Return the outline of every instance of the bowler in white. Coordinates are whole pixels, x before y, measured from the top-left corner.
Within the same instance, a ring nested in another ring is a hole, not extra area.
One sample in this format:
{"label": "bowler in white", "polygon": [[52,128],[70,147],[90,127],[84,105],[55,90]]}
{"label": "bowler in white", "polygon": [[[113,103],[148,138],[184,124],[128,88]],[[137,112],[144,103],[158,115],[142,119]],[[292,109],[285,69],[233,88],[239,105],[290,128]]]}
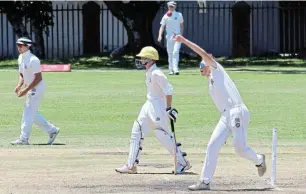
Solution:
{"label": "bowler in white", "polygon": [[200,66],[201,75],[208,77],[209,94],[221,115],[220,119],[213,132],[207,146],[206,156],[201,174],[200,179],[196,184],[189,186],[189,190],[209,190],[211,181],[216,168],[219,151],[230,135],[233,136],[233,143],[237,154],[253,162],[257,168],[259,176],[263,176],[266,171],[265,155],[255,153],[252,148],[247,145],[247,132],[250,118],[250,114],[248,109],[244,103],[234,83],[221,65],[215,60],[213,56],[209,54],[197,45],[180,35],[175,35],[174,39],[185,44],[200,56],[202,59]]}
{"label": "bowler in white", "polygon": [[22,97],[25,96],[26,100],[24,106],[24,110],[22,115],[21,128],[21,133],[19,138],[15,141],[11,142],[11,144],[16,145],[28,145],[32,127],[33,123],[37,125],[45,132],[49,135],[49,139],[47,144],[51,145],[54,141],[60,130],[52,124],[45,119],[42,114],[38,112],[39,105],[43,97],[46,87],[46,85],[43,79],[40,64],[40,60],[34,55],[30,52],[30,47],[33,43],[30,39],[23,37],[18,39],[16,43],[18,51],[20,54],[18,59],[19,71],[19,78],[18,83],[15,89],[15,92],[18,97]]}
{"label": "bowler in white", "polygon": [[158,41],[161,42],[163,33],[165,28],[166,28],[167,50],[168,55],[169,71],[169,75],[179,75],[179,66],[178,68],[179,60],[179,56],[181,45],[181,43],[175,41],[170,37],[174,34],[173,33],[183,35],[184,23],[183,17],[181,13],[176,11],[176,6],[177,4],[173,1],[171,1],[167,3],[167,5],[169,10],[168,11],[162,18],[160,23],[161,25],[159,30]]}

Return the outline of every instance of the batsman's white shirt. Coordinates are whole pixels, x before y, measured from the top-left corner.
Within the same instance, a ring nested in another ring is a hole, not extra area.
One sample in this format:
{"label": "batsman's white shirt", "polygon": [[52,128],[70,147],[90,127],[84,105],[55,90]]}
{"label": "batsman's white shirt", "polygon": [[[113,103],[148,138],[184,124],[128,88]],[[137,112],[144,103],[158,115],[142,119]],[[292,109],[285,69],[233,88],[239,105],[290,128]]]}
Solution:
{"label": "batsman's white shirt", "polygon": [[146,73],[146,79],[147,95],[147,99],[151,101],[156,100],[160,100],[165,102],[166,98],[166,95],[172,95],[173,91],[173,89],[172,85],[168,82],[167,78],[159,68],[154,64],[150,68]]}
{"label": "batsman's white shirt", "polygon": [[243,102],[239,93],[235,85],[230,78],[223,68],[220,64],[216,62],[217,67],[216,68],[212,70],[211,74],[209,78],[209,93],[211,97],[217,108],[221,113],[228,109],[232,108],[237,105],[243,104]]}

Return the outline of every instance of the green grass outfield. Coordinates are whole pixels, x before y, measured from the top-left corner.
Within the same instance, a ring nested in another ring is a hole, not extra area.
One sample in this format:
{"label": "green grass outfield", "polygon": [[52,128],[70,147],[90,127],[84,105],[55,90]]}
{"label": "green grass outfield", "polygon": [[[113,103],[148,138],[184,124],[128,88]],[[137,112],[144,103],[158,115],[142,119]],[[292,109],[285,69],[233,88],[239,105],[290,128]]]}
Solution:
{"label": "green grass outfield", "polygon": [[[123,61],[118,63],[107,59],[103,63],[101,58],[89,58],[72,62],[72,73],[44,73],[43,75],[48,87],[40,109],[47,119],[62,129],[53,146],[41,145],[47,142],[48,136],[35,126],[32,130],[30,146],[13,146],[8,144],[20,135],[20,124],[24,100],[16,97],[13,91],[18,77],[15,61],[0,61],[0,162],[0,193],[115,193],[187,193],[187,187],[197,181],[200,175],[205,155],[205,149],[211,134],[220,116],[208,94],[207,78],[199,76],[198,61],[182,60],[181,76],[167,76],[174,87],[173,106],[179,110],[179,116],[176,124],[177,140],[183,144],[183,150],[187,152],[187,157],[193,166],[189,173],[181,176],[172,175],[173,160],[156,139],[153,132],[146,137],[137,175],[121,175],[113,170],[127,161],[132,124],[146,99],[145,76],[144,71],[122,70]],[[236,59],[233,61],[225,60],[226,69],[236,84],[251,114],[251,120],[248,132],[249,145],[257,152],[266,154],[268,170],[264,177],[258,177],[254,164],[236,155],[233,148],[231,138],[222,148],[211,188],[219,193],[280,193],[270,189],[269,182],[271,175],[271,157],[272,127],[278,128],[277,165],[277,186],[285,193],[306,193],[305,181],[306,171],[305,165],[306,147],[306,102],[306,86],[305,61],[290,59],[286,60],[278,59],[265,60],[261,59]],[[134,66],[131,59],[128,66]],[[163,70],[168,73],[164,65]],[[160,63],[166,64],[165,60]]]}
{"label": "green grass outfield", "polygon": [[[48,119],[62,129],[56,142],[65,144],[69,147],[111,147],[116,146],[127,149],[132,125],[146,99],[146,91],[144,82],[145,76],[144,71],[110,71],[101,72],[87,71],[75,71],[68,73],[44,73],[44,78],[48,85],[48,89],[40,108],[41,113]],[[279,73],[260,73],[248,70],[261,69],[258,67],[226,68],[236,84],[251,114],[251,121],[248,132],[248,138],[252,144],[258,145],[262,143],[270,144],[273,126],[278,128],[278,140],[294,144],[305,143],[306,135],[306,122],[305,118],[306,110],[306,76],[302,71],[304,69],[286,68],[286,74]],[[208,94],[207,78],[199,76],[198,69],[192,68],[183,70],[181,75],[168,77],[174,88],[173,106],[179,110],[179,117],[176,126],[178,140],[186,147],[204,148],[220,116]],[[0,81],[1,87],[0,94],[0,129],[0,147],[10,147],[9,142],[16,139],[20,132],[20,123],[24,100],[16,97],[13,91],[18,77],[16,71],[0,71]],[[31,143],[43,143],[47,142],[47,136],[35,126],[32,131]],[[302,75],[295,72],[301,70]],[[245,69],[245,72],[235,71]]]}

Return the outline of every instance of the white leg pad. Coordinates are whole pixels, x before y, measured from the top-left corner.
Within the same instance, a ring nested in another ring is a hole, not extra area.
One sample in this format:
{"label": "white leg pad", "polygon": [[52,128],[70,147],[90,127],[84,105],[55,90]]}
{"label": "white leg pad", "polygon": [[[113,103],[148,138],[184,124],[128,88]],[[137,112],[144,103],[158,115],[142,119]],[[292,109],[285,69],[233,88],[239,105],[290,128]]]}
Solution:
{"label": "white leg pad", "polygon": [[139,162],[139,160],[140,154],[142,150],[143,140],[143,135],[142,131],[141,126],[138,121],[134,121],[131,137],[130,144],[130,148],[128,162],[128,167],[131,169],[136,166]]}
{"label": "white leg pad", "polygon": [[[157,129],[153,131],[155,131],[155,134],[160,143],[167,149],[172,156],[174,156],[173,149],[174,151],[174,143],[173,138],[169,133],[162,129]],[[187,164],[185,158],[184,158],[180,148],[175,145],[177,150],[177,160],[179,164],[185,166]]]}

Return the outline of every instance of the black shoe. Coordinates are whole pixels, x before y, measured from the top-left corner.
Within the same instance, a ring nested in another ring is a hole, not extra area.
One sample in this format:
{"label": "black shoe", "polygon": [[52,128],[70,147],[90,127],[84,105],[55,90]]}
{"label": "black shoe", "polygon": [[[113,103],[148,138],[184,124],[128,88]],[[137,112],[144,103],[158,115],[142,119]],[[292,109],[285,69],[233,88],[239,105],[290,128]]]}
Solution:
{"label": "black shoe", "polygon": [[175,72],[175,75],[179,75],[179,72]]}

